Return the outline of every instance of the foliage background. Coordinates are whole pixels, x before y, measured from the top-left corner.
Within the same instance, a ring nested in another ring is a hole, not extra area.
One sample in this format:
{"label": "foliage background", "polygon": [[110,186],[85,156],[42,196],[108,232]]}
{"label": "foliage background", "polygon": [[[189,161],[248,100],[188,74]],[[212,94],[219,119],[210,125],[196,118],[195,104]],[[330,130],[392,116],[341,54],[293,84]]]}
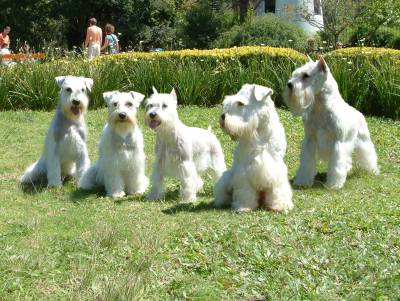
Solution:
{"label": "foliage background", "polygon": [[[288,40],[292,39],[291,27],[281,27],[288,20],[282,20],[280,24],[280,35],[271,39],[263,31],[254,31],[254,25],[262,24],[254,22],[255,16],[254,8],[259,0],[69,0],[61,1],[39,0],[0,0],[2,11],[0,26],[11,25],[12,49],[17,51],[25,40],[37,50],[46,51],[43,47],[70,48],[82,46],[89,17],[96,17],[101,27],[109,22],[115,25],[124,49],[146,50],[158,47],[169,49],[198,48],[203,49],[215,46],[217,41],[232,35],[232,32],[240,32],[242,36],[252,36],[251,40],[235,39],[228,46],[236,46],[254,43],[285,47]],[[338,41],[350,45],[360,44],[389,47],[400,47],[400,34],[398,29],[400,25],[400,1],[396,0],[381,1],[377,0],[322,0],[325,28],[320,35],[322,39],[333,45]],[[297,13],[306,18],[310,17],[300,9]],[[306,43],[307,38],[300,34],[302,44]]]}

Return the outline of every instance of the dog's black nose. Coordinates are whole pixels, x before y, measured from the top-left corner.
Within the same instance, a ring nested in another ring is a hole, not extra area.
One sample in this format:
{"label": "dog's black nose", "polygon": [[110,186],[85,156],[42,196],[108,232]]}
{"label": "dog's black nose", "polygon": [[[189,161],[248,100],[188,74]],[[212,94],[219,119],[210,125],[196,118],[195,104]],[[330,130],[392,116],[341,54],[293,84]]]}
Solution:
{"label": "dog's black nose", "polygon": [[72,100],[72,104],[77,106],[78,105],[80,104],[80,101],[78,100]]}
{"label": "dog's black nose", "polygon": [[121,119],[125,119],[127,116],[127,114],[123,112],[122,112],[118,114],[119,118]]}
{"label": "dog's black nose", "polygon": [[289,89],[292,89],[293,87],[293,83],[289,82],[288,81],[287,85]]}
{"label": "dog's black nose", "polygon": [[221,117],[222,120],[225,120],[225,114],[222,114]]}
{"label": "dog's black nose", "polygon": [[149,113],[150,118],[152,118],[152,119],[156,117],[158,115],[154,112],[150,112],[152,113]]}

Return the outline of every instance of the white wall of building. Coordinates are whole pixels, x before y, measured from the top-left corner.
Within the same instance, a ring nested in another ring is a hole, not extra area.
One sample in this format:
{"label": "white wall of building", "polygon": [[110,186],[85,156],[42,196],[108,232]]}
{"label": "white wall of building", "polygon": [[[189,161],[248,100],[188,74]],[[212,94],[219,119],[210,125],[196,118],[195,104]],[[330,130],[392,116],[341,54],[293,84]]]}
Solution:
{"label": "white wall of building", "polygon": [[301,17],[298,13],[298,8],[303,7],[307,9],[309,13],[313,15],[314,20],[323,25],[323,20],[322,7],[317,15],[314,10],[314,2],[319,0],[263,0],[258,2],[258,6],[256,8],[256,15],[261,15],[265,13],[267,1],[275,1],[275,14],[287,20],[292,23],[296,24],[306,32],[312,35],[316,33],[319,29],[313,26],[303,19]]}

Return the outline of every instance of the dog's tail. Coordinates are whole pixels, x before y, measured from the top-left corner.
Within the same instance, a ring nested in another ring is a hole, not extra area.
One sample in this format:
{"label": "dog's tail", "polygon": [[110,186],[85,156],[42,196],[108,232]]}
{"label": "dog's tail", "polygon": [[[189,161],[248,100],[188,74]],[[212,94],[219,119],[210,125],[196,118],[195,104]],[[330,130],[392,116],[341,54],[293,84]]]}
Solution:
{"label": "dog's tail", "polygon": [[38,182],[44,178],[46,173],[45,171],[45,167],[43,161],[40,159],[34,163],[29,166],[25,171],[23,175],[21,176],[19,180],[22,185],[32,185]]}
{"label": "dog's tail", "polygon": [[79,180],[78,188],[85,190],[91,190],[95,188],[97,183],[97,172],[98,168],[96,165],[92,166],[88,169],[88,171],[87,169]]}

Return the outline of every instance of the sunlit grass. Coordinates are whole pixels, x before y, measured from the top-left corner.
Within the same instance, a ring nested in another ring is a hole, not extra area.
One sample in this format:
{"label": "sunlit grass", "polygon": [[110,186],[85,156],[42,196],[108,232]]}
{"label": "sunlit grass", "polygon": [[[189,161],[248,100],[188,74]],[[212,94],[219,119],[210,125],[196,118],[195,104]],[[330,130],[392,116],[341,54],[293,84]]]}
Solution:
{"label": "sunlit grass", "polygon": [[[0,165],[0,300],[175,300],[179,299],[202,300],[241,300],[261,298],[275,300],[395,300],[400,294],[399,280],[400,212],[400,122],[376,118],[368,118],[372,139],[377,147],[382,174],[378,176],[368,175],[356,169],[352,171],[343,189],[339,191],[329,191],[322,186],[325,169],[321,166],[317,182],[313,188],[294,190],[295,209],[286,216],[263,211],[240,215],[227,210],[216,210],[211,207],[212,187],[209,178],[205,175],[205,189],[195,204],[178,204],[177,199],[178,182],[168,181],[168,198],[162,202],[146,202],[143,196],[128,197],[115,201],[100,193],[77,192],[74,182],[67,182],[62,189],[44,189],[34,193],[23,193],[17,184],[17,179],[27,165],[37,159],[41,151],[44,137],[53,113],[25,111],[0,112],[0,139],[2,143]],[[179,109],[181,119],[187,124],[205,128],[210,124],[223,146],[228,166],[232,164],[233,143],[218,127],[219,108],[202,108],[187,106]],[[292,117],[287,111],[278,110],[288,139],[288,151],[285,158],[291,179],[298,165],[300,141],[303,135],[301,121]],[[106,109],[89,111],[87,120],[89,131],[88,145],[91,161],[97,159],[97,145],[106,117]],[[143,112],[140,111],[139,121],[144,131],[147,171],[150,175],[155,139],[154,132],[142,126]]]}

